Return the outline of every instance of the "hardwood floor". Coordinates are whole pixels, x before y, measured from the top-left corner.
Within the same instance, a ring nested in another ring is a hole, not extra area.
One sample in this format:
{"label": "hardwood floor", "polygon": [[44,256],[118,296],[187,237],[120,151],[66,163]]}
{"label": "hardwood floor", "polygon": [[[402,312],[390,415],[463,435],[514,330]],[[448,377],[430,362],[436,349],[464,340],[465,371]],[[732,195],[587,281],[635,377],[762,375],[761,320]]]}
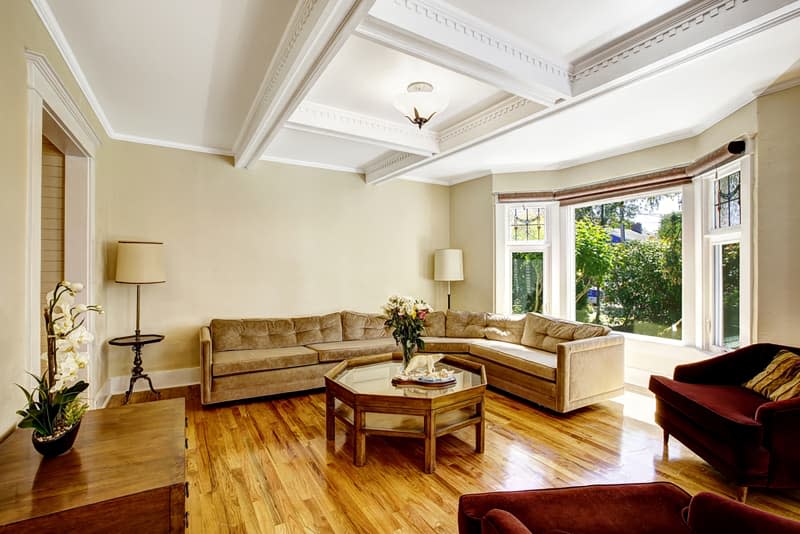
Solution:
{"label": "hardwood floor", "polygon": [[[325,399],[323,391],[236,403],[202,409],[197,386],[162,391],[163,398],[186,397],[189,446],[187,458],[189,533],[233,532],[296,533],[456,532],[457,499],[462,493],[591,484],[665,480],[674,482],[692,494],[708,490],[735,498],[735,490],[716,471],[672,438],[670,442],[669,460],[662,459],[662,432],[652,422],[652,398],[627,392],[623,402],[609,401],[563,416],[539,410],[535,406],[494,391],[487,391],[486,452],[474,454],[474,432],[468,428],[437,440],[437,469],[432,475],[421,472],[424,453],[421,440],[368,437],[366,466],[358,468],[352,464],[352,447],[338,423],[335,444],[328,444],[325,438]],[[755,489],[750,492],[747,504],[800,520],[800,491],[766,491]],[[149,392],[135,393],[132,402],[151,400]],[[120,405],[123,396],[114,396],[110,405]]]}

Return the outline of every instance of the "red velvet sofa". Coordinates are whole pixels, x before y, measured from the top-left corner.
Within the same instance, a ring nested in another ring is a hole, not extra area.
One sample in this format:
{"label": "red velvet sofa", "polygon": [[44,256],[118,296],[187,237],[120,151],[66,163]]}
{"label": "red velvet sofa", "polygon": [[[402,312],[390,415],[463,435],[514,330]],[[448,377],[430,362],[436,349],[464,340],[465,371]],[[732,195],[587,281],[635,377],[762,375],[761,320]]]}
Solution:
{"label": "red velvet sofa", "polygon": [[459,502],[458,518],[459,534],[534,534],[539,533],[558,534],[679,534],[683,533],[702,534],[800,534],[800,522],[774,515],[712,493],[700,493],[693,497],[677,486],[664,482],[636,484],[601,485],[553,489],[514,491],[462,495]]}
{"label": "red velvet sofa", "polygon": [[663,429],[666,455],[669,435],[673,436],[739,486],[739,499],[745,501],[747,487],[799,488],[800,481],[800,398],[774,402],[742,386],[747,381],[765,368],[781,348],[800,354],[800,348],[762,343],[752,345],[706,360],[676,367],[673,379],[651,375],[649,387],[656,397],[656,421]]}

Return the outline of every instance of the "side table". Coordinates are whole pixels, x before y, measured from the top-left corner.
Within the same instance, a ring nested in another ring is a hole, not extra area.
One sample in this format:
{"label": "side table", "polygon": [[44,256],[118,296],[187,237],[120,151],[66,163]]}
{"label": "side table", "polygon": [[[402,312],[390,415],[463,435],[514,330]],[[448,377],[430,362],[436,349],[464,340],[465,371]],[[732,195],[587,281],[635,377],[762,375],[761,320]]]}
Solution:
{"label": "side table", "polygon": [[112,338],[108,344],[115,346],[130,346],[134,354],[134,366],[132,367],[129,388],[125,394],[124,404],[127,404],[133,391],[135,382],[140,379],[146,379],[152,392],[160,399],[160,392],[154,389],[152,382],[149,376],[143,372],[141,353],[143,345],[157,343],[163,340],[166,336],[155,334],[137,335]]}

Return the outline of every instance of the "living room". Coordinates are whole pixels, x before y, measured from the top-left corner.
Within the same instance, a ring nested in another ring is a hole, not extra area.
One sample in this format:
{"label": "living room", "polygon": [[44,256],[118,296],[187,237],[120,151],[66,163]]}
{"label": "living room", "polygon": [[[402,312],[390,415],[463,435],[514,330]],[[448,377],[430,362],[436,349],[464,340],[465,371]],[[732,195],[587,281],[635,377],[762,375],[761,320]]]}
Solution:
{"label": "living room", "polygon": [[[140,305],[142,331],[166,336],[143,350],[144,368],[164,397],[188,395],[187,501],[191,531],[456,531],[458,498],[462,493],[671,480],[691,494],[709,490],[735,499],[736,485],[673,438],[668,459],[662,458],[661,429],[654,423],[648,373],[672,376],[673,366],[714,356],[712,281],[706,279],[702,211],[685,208],[682,305],[679,340],[625,334],[626,396],[561,415],[492,388],[488,392],[486,451],[475,455],[468,429],[440,439],[437,470],[429,475],[420,470],[420,446],[389,438],[368,437],[366,466],[352,466],[350,438],[338,427],[334,448],[325,448],[324,394],[320,390],[200,407],[200,329],[216,318],[297,317],[344,311],[379,313],[391,294],[420,296],[435,310],[448,310],[448,283],[434,280],[434,251],[455,248],[463,253],[463,279],[449,284],[451,310],[511,313],[503,236],[506,206],[529,205],[547,210],[551,234],[531,249],[547,258],[542,313],[576,320],[574,214],[576,207],[661,191],[682,191],[684,207],[700,204],[698,178],[732,163],[740,165],[750,185],[743,207],[739,336],[742,346],[762,342],[798,347],[794,268],[800,247],[794,235],[800,154],[795,136],[800,112],[798,2],[667,2],[660,7],[608,1],[589,9],[579,4],[504,2],[494,13],[479,1],[363,1],[224,3],[118,3],[14,0],[0,7],[1,134],[3,248],[10,253],[0,269],[3,357],[0,361],[0,436],[14,433],[25,398],[13,384],[29,384],[26,371],[39,373],[40,241],[34,169],[41,166],[41,135],[63,148],[67,181],[79,188],[71,229],[79,254],[65,259],[64,279],[85,284],[86,303],[101,303],[106,313],[92,317],[86,399],[93,409],[119,405],[131,373],[131,350],[107,341],[132,334]],[[130,285],[115,283],[119,240],[162,241],[166,282],[141,287],[141,298]],[[523,69],[510,56],[475,43],[459,51],[459,39],[435,28],[447,15],[510,41],[551,61],[549,70]],[[451,90],[449,107],[423,125],[411,124],[391,103],[409,84],[420,81]],[[747,504],[793,519],[800,519],[800,497],[795,489],[752,489]],[[628,44],[660,32],[666,37],[627,54]],[[149,404],[146,383],[139,382],[132,407]],[[592,190],[577,203],[565,198],[582,187]],[[620,179],[634,180],[638,189],[617,189]],[[564,66],[574,77],[561,79],[553,65]],[[536,31],[520,36],[520,25],[535,23]],[[743,152],[727,152],[736,141],[745,141]],[[335,120],[324,116],[340,102]]]}

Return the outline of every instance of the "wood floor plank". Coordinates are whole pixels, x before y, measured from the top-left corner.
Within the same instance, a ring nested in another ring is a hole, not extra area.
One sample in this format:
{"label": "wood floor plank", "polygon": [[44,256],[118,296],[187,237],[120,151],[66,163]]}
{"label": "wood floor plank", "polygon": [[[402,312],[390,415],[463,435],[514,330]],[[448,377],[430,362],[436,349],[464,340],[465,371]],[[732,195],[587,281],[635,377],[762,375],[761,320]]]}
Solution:
{"label": "wood floor plank", "polygon": [[[735,489],[715,470],[672,438],[667,459],[662,457],[662,431],[652,422],[651,397],[631,394],[566,415],[543,411],[528,403],[490,390],[487,394],[486,453],[474,453],[474,430],[466,428],[437,440],[437,469],[432,475],[422,473],[424,452],[422,440],[368,437],[366,466],[359,468],[352,464],[353,444],[338,423],[335,442],[325,440],[325,393],[315,392],[201,408],[198,386],[163,390],[163,398],[185,397],[188,420],[187,478],[191,489],[186,507],[190,514],[189,532],[196,533],[406,533],[455,532],[458,497],[463,493],[594,484],[665,480],[678,484],[691,494],[707,490],[735,498]],[[768,511],[800,520],[800,491],[751,490],[747,503]],[[136,392],[131,402],[146,402],[154,397],[148,392]],[[637,403],[644,416],[630,416]],[[122,396],[114,396],[109,405],[120,405]]]}

